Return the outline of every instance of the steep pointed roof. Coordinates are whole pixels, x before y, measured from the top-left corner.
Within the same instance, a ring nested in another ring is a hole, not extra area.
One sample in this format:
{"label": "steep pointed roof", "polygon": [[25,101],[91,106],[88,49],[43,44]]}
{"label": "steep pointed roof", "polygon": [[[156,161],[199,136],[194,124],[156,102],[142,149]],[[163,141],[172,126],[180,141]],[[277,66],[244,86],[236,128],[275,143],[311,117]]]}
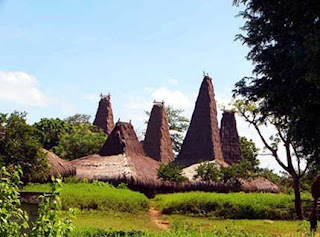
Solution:
{"label": "steep pointed roof", "polygon": [[236,122],[235,115],[233,111],[224,111],[221,121],[220,137],[221,139],[222,151],[224,159],[228,164],[231,164],[242,160],[242,155],[240,147],[240,143],[237,128]]}
{"label": "steep pointed roof", "polygon": [[154,103],[149,119],[145,137],[143,144],[143,148],[148,156],[160,162],[165,163],[170,162],[174,160],[174,155],[169,131],[169,127],[166,113],[164,103]]}
{"label": "steep pointed roof", "polygon": [[197,163],[201,161],[213,160],[217,160],[223,162],[223,157],[221,149],[221,145],[219,131],[217,117],[217,112],[214,91],[212,83],[212,79],[208,76],[205,76],[201,85],[197,100],[195,106],[191,121],[186,136],[182,145],[181,150],[176,160],[176,162],[184,166],[188,166]]}
{"label": "steep pointed roof", "polygon": [[101,94],[98,108],[95,119],[93,123],[93,125],[95,125],[100,128],[103,129],[108,136],[114,127],[113,113],[111,103],[111,99],[110,95],[103,95]]}
{"label": "steep pointed roof", "polygon": [[159,163],[146,155],[141,144],[139,142],[133,127],[130,123],[117,122],[105,143],[99,152],[100,153],[81,158],[72,161],[72,164],[76,166],[77,170],[77,177],[82,178],[101,180],[111,182],[125,182],[131,185],[137,185],[150,186],[159,184],[160,182],[157,178],[157,171]]}

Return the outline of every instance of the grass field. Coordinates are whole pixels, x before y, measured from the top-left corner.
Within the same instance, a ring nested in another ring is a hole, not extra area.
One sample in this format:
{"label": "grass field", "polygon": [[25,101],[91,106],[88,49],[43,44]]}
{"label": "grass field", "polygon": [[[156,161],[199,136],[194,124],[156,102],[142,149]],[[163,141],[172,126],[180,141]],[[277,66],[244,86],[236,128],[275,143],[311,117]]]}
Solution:
{"label": "grass field", "polygon": [[[154,202],[157,208],[161,210],[165,214],[180,214],[196,216],[214,216],[219,218],[232,219],[274,219],[291,220],[295,218],[294,202],[294,198],[292,195],[284,194],[258,193],[230,193],[226,194],[220,193],[191,192],[187,193],[182,193],[158,195],[154,198]],[[304,199],[311,199],[311,195],[303,195]]]}
{"label": "grass field", "polygon": [[[77,208],[81,210],[103,210],[132,213],[136,213],[142,211],[146,212],[149,208],[149,202],[148,198],[144,195],[140,193],[132,191],[128,189],[118,189],[108,184],[98,182],[94,183],[63,183],[62,188],[60,192],[62,203],[62,207],[64,211],[70,208]],[[31,184],[26,186],[24,190],[29,191],[49,191],[51,187],[47,184]]]}
{"label": "grass field", "polygon": [[[72,236],[79,237],[133,236],[168,237],[174,236],[181,237],[193,237],[200,236],[204,237],[215,236],[237,237],[264,236],[307,236],[309,227],[308,222],[277,220],[265,220],[270,218],[281,219],[291,218],[294,214],[293,196],[285,194],[239,193],[224,194],[197,192],[157,195],[153,200],[149,200],[143,194],[126,189],[119,189],[107,184],[97,183],[64,183],[60,193],[64,211],[71,207],[79,209],[73,222],[75,229]],[[151,205],[160,211],[158,221],[169,224],[164,228],[156,222],[148,211]],[[29,191],[50,191],[49,185],[30,184],[24,188]],[[304,195],[302,199],[310,199],[310,195]]]}

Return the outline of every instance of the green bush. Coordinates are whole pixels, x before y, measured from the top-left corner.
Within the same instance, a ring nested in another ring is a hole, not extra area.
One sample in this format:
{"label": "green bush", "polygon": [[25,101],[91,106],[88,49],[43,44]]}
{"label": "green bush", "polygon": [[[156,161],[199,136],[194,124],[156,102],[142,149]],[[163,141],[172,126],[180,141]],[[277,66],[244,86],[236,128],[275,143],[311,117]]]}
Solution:
{"label": "green bush", "polygon": [[180,165],[176,165],[172,162],[167,163],[169,164],[160,164],[158,170],[157,174],[159,179],[160,179],[163,181],[165,181],[174,182],[178,184],[183,182],[187,180],[187,178],[182,175],[182,167],[178,166]]}
{"label": "green bush", "polygon": [[[91,209],[98,210],[106,210],[124,212],[132,213],[136,213],[140,211],[144,211],[148,210],[149,206],[148,200],[146,196],[140,193],[136,192],[126,189],[118,189],[107,183],[95,181],[92,183],[63,183],[62,188],[60,193],[62,202],[62,209],[66,210],[70,208],[77,208],[83,210]],[[49,184],[30,184],[25,187],[25,191],[49,191]]]}
{"label": "green bush", "polygon": [[[154,197],[159,209],[165,214],[184,214],[198,216],[213,216],[218,218],[239,219],[294,219],[295,215],[294,204],[294,197],[290,195],[284,194],[254,193],[231,193],[227,194],[219,193],[191,192],[189,193],[182,193],[158,195]],[[303,198],[311,199],[310,195]]]}

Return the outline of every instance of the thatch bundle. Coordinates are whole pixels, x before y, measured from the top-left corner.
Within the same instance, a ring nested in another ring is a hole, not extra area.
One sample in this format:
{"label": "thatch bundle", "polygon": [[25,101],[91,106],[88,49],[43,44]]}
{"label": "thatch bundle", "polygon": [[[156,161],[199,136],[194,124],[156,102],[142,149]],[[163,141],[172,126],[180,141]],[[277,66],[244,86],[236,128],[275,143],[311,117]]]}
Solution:
{"label": "thatch bundle", "polygon": [[143,147],[147,155],[152,158],[162,163],[166,163],[170,162],[174,160],[174,155],[169,131],[169,127],[165,109],[163,102],[161,103],[154,102],[153,106],[148,123],[145,138],[143,142]]}
{"label": "thatch bundle", "polygon": [[216,104],[214,96],[214,91],[212,83],[212,79],[208,76],[205,76],[201,85],[198,97],[196,102],[194,111],[191,120],[190,125],[185,138],[182,145],[181,150],[177,158],[176,162],[181,165],[187,166],[204,161],[218,160],[223,161],[223,156],[221,148],[220,135],[218,125]]}
{"label": "thatch bundle", "polygon": [[66,177],[75,175],[76,173],[76,167],[74,166],[68,161],[62,159],[52,152],[51,152],[47,150],[43,149],[43,152],[47,154],[48,163],[50,171],[49,172],[48,176],[49,178],[52,176],[56,177],[59,175],[63,176],[61,177]]}
{"label": "thatch bundle", "polygon": [[159,185],[159,181],[157,178],[157,170],[159,163],[151,158],[146,156],[141,144],[139,142],[131,124],[130,123],[118,122],[98,154],[88,156],[72,161],[72,163],[77,169],[77,177],[97,180],[107,181],[113,183],[119,183],[124,182],[131,186],[142,186],[146,187]]}

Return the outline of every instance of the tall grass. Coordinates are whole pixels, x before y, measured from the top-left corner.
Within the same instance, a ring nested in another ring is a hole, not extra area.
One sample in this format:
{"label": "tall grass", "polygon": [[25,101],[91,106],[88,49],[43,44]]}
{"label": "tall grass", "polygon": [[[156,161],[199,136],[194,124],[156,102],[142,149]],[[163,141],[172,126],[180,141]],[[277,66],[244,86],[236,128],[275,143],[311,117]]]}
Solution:
{"label": "tall grass", "polygon": [[[96,210],[104,210],[120,212],[136,213],[140,211],[147,211],[149,208],[149,202],[148,198],[144,195],[140,193],[132,191],[128,189],[120,188],[116,188],[108,184],[100,182],[96,182],[92,183],[63,183],[62,188],[60,194],[62,201],[62,209],[67,210],[70,208],[77,208],[81,210],[93,209]],[[25,187],[25,191],[49,191],[50,189],[48,184],[30,184]]]}
{"label": "tall grass", "polygon": [[[295,219],[294,198],[292,195],[284,194],[256,193],[230,193],[226,194],[220,193],[192,192],[189,193],[181,193],[157,195],[154,200],[158,208],[165,214],[182,214],[198,216],[214,216],[219,218],[238,219]],[[304,196],[305,199],[310,199],[310,196]]]}

